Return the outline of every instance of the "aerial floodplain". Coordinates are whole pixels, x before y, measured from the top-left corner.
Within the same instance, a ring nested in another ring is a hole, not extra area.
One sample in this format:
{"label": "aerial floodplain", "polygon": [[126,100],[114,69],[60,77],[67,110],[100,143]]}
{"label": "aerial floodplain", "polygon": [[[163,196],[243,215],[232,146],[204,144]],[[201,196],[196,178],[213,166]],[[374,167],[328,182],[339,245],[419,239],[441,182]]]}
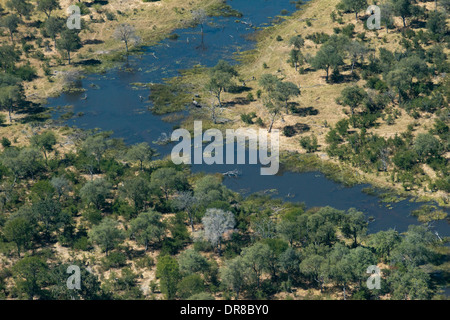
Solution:
{"label": "aerial floodplain", "polygon": [[[351,299],[371,310],[371,301],[405,300],[448,301],[450,294],[450,63],[449,0],[189,0],[0,0],[0,309],[30,300],[40,300],[20,310],[43,311],[63,301],[67,309],[78,309],[96,300],[100,310],[114,314],[135,308],[160,312],[171,318],[279,318],[306,308],[342,313]],[[419,304],[408,304],[410,313]]]}

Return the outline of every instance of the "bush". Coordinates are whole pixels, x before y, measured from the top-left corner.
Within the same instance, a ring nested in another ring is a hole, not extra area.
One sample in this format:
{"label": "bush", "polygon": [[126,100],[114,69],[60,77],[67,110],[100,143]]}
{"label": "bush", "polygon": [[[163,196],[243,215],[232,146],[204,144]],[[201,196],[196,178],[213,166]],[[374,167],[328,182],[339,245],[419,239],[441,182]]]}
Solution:
{"label": "bush", "polygon": [[120,268],[125,266],[127,258],[125,254],[121,252],[111,252],[108,256],[102,259],[102,267],[107,270],[111,268]]}
{"label": "bush", "polygon": [[283,134],[287,137],[291,137],[295,135],[296,133],[296,132],[295,128],[296,127],[288,125],[290,126],[285,126],[283,129]]}
{"label": "bush", "polygon": [[253,123],[253,118],[257,117],[255,116],[257,115],[253,112],[252,112],[248,114],[241,114],[241,119],[244,123],[249,124],[253,124],[254,122]]}
{"label": "bush", "polygon": [[303,137],[300,139],[300,143],[302,147],[303,148],[309,153],[317,151],[318,147],[318,143],[317,138],[315,135],[310,136],[312,137]]}
{"label": "bush", "polygon": [[75,241],[73,245],[73,249],[77,250],[86,251],[90,248],[90,246],[88,238],[84,236]]}

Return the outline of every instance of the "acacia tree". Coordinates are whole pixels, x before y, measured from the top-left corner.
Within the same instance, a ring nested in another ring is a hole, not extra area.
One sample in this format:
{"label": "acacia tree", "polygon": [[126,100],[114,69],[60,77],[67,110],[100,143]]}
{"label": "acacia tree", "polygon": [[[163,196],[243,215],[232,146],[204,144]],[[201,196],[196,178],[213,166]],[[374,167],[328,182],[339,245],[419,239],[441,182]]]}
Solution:
{"label": "acacia tree", "polygon": [[268,132],[271,132],[274,122],[277,116],[281,114],[283,108],[287,109],[289,100],[292,96],[296,96],[300,95],[300,90],[294,83],[290,82],[283,82],[273,75],[269,74],[265,74],[259,79],[259,84],[262,86],[266,93],[263,99],[263,104],[271,115],[271,123]]}
{"label": "acacia tree", "polygon": [[138,243],[145,246],[145,251],[148,251],[148,246],[151,241],[156,243],[160,242],[164,235],[165,234],[166,226],[161,220],[162,215],[160,213],[153,211],[140,213],[136,218],[130,221],[130,235],[135,238]]}
{"label": "acacia tree", "polygon": [[[356,108],[357,108],[364,103],[367,98],[367,94],[365,90],[357,85],[353,85],[355,86],[346,87],[341,93],[340,99],[343,105],[348,106],[349,106],[351,111],[351,115],[353,116]],[[353,127],[355,124],[353,120],[353,122]]]}
{"label": "acacia tree", "polygon": [[234,216],[231,212],[222,210],[222,209],[211,208],[206,210],[205,216],[201,219],[205,230],[204,235],[207,241],[209,241],[213,246],[217,248],[219,255],[221,255],[221,244],[223,237],[224,233],[233,229],[235,225],[235,221]]}
{"label": "acacia tree", "polygon": [[178,284],[181,278],[181,276],[178,263],[176,259],[170,256],[166,255],[158,258],[156,269],[156,277],[160,279],[161,291],[166,295],[167,299],[171,299],[175,298]]}
{"label": "acacia tree", "polygon": [[183,210],[187,213],[191,229],[194,233],[194,209],[199,203],[198,199],[194,196],[192,192],[188,191],[183,191],[178,193],[177,197],[175,200],[175,205],[179,210]]}
{"label": "acacia tree", "polygon": [[312,60],[312,66],[317,69],[322,69],[326,71],[326,81],[328,82],[329,75],[329,71],[330,67],[335,69],[339,66],[343,64],[343,60],[341,55],[335,46],[330,44],[326,43],[321,46],[321,47],[314,58]]}
{"label": "acacia tree", "polygon": [[97,179],[89,181],[80,189],[80,195],[82,200],[89,205],[92,204],[94,205],[96,209],[100,210],[104,204],[106,199],[110,192],[112,185],[107,180],[100,178],[102,179]]}
{"label": "acacia tree", "polygon": [[188,275],[200,272],[205,272],[209,270],[209,264],[207,259],[202,255],[198,252],[193,249],[189,249],[184,251],[179,255],[178,260],[181,273]]}
{"label": "acacia tree", "polygon": [[49,17],[50,19],[51,12],[57,9],[60,9],[60,6],[58,0],[38,0],[37,3],[37,9],[40,11],[44,12],[48,19]]}
{"label": "acacia tree", "polygon": [[227,62],[221,59],[216,66],[210,69],[209,76],[209,80],[207,84],[207,90],[211,92],[217,100],[219,107],[222,107],[222,103],[221,96],[222,93],[233,85],[233,77],[237,77],[238,73],[233,66],[232,66]]}
{"label": "acacia tree", "polygon": [[17,12],[21,18],[25,16],[26,17],[28,17],[32,11],[34,6],[26,0],[8,0],[6,3],[6,7],[12,10]]}
{"label": "acacia tree", "polygon": [[104,218],[101,223],[95,226],[90,230],[89,234],[89,238],[101,248],[106,254],[108,256],[110,250],[112,250],[125,239],[125,235],[123,230],[118,229],[118,223],[110,218]]}
{"label": "acacia tree", "polygon": [[406,18],[408,18],[417,14],[420,9],[416,6],[413,4],[413,0],[391,0],[393,11],[396,16],[400,16],[402,18],[403,26],[406,27]]}
{"label": "acacia tree", "polygon": [[7,29],[9,32],[11,41],[14,45],[14,34],[17,30],[18,26],[21,21],[19,17],[15,14],[9,14],[1,19],[0,22],[0,26]]}
{"label": "acacia tree", "polygon": [[147,199],[148,199],[151,190],[148,180],[141,177],[132,177],[125,180],[124,181],[123,187],[120,188],[121,193],[127,198],[131,200],[134,204],[135,212],[137,212],[145,208]]}
{"label": "acacia tree", "polygon": [[81,41],[78,34],[72,30],[66,29],[68,30],[64,30],[61,34],[61,38],[56,41],[56,45],[58,49],[59,50],[66,53],[68,57],[68,63],[71,64],[71,53],[77,50],[81,47]]}
{"label": "acacia tree", "polygon": [[47,131],[43,133],[42,134],[36,135],[31,138],[31,143],[37,147],[43,152],[46,161],[46,163],[48,159],[47,155],[47,152],[51,152],[53,151],[53,147],[57,142],[55,134],[51,131]]}
{"label": "acacia tree", "polygon": [[180,190],[184,189],[187,183],[186,177],[183,173],[178,171],[173,168],[160,168],[153,172],[151,176],[151,187],[156,190],[163,192],[166,201],[168,201],[169,196],[172,192],[176,190]]}
{"label": "acacia tree", "polygon": [[139,161],[140,165],[140,170],[143,171],[143,163],[146,161],[150,161],[155,152],[146,142],[136,144],[130,147],[126,155],[127,158],[132,161]]}
{"label": "acacia tree", "polygon": [[236,295],[236,299],[239,299],[239,295],[246,282],[247,267],[241,255],[236,257],[227,261],[225,266],[220,269],[220,277],[223,283],[230,289],[234,291]]}
{"label": "acacia tree", "polygon": [[351,74],[353,74],[354,68],[356,63],[359,61],[362,63],[364,60],[365,55],[367,54],[368,50],[365,46],[365,45],[358,41],[354,40],[355,41],[351,41],[346,47],[346,50],[352,64],[351,67]]}
{"label": "acacia tree", "polygon": [[363,10],[364,10],[368,7],[367,0],[342,0],[342,2],[341,3],[344,9],[345,10],[350,11],[355,13],[355,18],[357,22],[358,20],[358,13]]}
{"label": "acacia tree", "polygon": [[64,27],[64,20],[60,18],[56,17],[50,17],[45,21],[44,26],[45,35],[50,37],[53,40],[55,49],[57,48],[57,46],[56,37],[63,31]]}
{"label": "acacia tree", "polygon": [[14,218],[7,221],[3,229],[3,232],[7,240],[15,243],[17,247],[18,256],[20,257],[21,249],[24,248],[28,248],[31,243],[33,236],[33,227],[30,221],[23,217],[18,216]]}
{"label": "acacia tree", "polygon": [[342,231],[345,236],[353,239],[353,245],[355,248],[358,244],[357,239],[362,237],[367,234],[368,223],[363,213],[358,211],[353,208],[348,210],[347,214],[344,219],[342,227]]}
{"label": "acacia tree", "polygon": [[11,124],[12,122],[12,114],[14,107],[18,105],[18,103],[22,101],[23,92],[22,89],[21,85],[9,85],[11,86],[0,87],[0,108],[8,110],[9,120]]}

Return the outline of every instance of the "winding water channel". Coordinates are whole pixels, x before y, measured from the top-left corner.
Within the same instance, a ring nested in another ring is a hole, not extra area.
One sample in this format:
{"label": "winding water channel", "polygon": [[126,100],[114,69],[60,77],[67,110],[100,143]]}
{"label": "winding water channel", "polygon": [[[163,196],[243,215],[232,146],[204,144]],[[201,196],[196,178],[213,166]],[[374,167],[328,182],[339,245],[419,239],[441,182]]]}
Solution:
{"label": "winding water channel", "polygon": [[[255,43],[246,37],[255,31],[249,25],[262,27],[270,24],[270,19],[285,9],[295,11],[294,5],[288,0],[234,0],[229,2],[233,7],[245,15],[240,19],[246,23],[236,22],[236,17],[221,17],[211,18],[209,23],[204,27],[204,45],[202,49],[200,28],[179,29],[174,31],[180,37],[176,40],[165,40],[154,46],[144,48],[144,55],[130,57],[129,63],[133,71],[124,71],[119,68],[114,68],[103,74],[88,74],[82,81],[82,85],[86,92],[65,94],[48,100],[48,107],[55,107],[54,118],[58,118],[65,111],[56,107],[71,105],[74,113],[84,112],[83,116],[65,121],[67,125],[87,129],[97,128],[114,131],[114,136],[123,138],[128,144],[145,141],[151,144],[163,133],[171,134],[173,123],[162,122],[162,117],[154,115],[148,111],[148,101],[142,101],[138,96],[148,97],[148,89],[137,88],[131,83],[162,83],[163,79],[178,76],[180,69],[187,69],[199,64],[210,67],[215,65],[221,59],[232,61],[233,53],[254,48]],[[340,209],[356,208],[375,220],[368,225],[370,233],[393,228],[401,232],[406,230],[409,224],[419,224],[416,218],[410,215],[411,211],[418,208],[422,204],[406,200],[394,203],[389,208],[376,197],[362,192],[366,184],[348,188],[327,179],[320,172],[298,173],[280,171],[277,176],[261,176],[258,165],[193,165],[192,171],[223,172],[238,168],[243,174],[236,178],[225,178],[224,182],[226,186],[245,195],[274,189],[278,191],[272,196],[282,198],[287,201],[304,202],[308,207],[328,205]],[[450,236],[450,226],[446,220],[433,222],[433,228],[442,236]],[[164,155],[169,153],[172,146],[151,145]],[[85,100],[81,99],[86,93],[89,98]]]}

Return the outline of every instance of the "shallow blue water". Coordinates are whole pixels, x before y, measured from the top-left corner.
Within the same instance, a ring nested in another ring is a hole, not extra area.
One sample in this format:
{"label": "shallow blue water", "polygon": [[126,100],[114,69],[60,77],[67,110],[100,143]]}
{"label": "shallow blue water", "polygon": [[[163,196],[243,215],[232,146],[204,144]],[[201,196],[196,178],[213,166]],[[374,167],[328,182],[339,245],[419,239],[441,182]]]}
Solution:
{"label": "shallow blue water", "polygon": [[[115,68],[103,74],[88,75],[82,82],[82,86],[88,90],[84,93],[64,94],[57,98],[48,99],[48,107],[72,105],[74,113],[84,112],[85,116],[67,121],[67,125],[74,125],[81,128],[100,128],[104,130],[113,130],[116,137],[121,137],[128,143],[145,141],[152,143],[163,133],[171,134],[173,124],[162,121],[161,116],[155,116],[148,111],[148,89],[133,89],[132,83],[138,82],[147,83],[161,83],[163,79],[178,76],[180,69],[187,69],[199,64],[206,66],[213,66],[221,59],[232,61],[233,53],[254,48],[254,43],[245,37],[255,31],[248,24],[238,23],[235,17],[211,18],[204,28],[203,46],[199,27],[179,30],[173,32],[179,35],[178,40],[164,40],[158,45],[144,48],[145,53],[141,56],[130,56],[129,66],[135,71],[127,72]],[[261,176],[257,165],[223,165],[219,166],[193,165],[192,171],[224,172],[238,168],[243,174],[237,178],[225,178],[224,183],[233,190],[246,194],[277,188],[278,193],[273,195],[289,201],[304,202],[308,207],[329,205],[340,209],[357,208],[375,219],[370,225],[370,233],[393,228],[401,232],[406,230],[408,225],[419,223],[416,218],[410,215],[411,210],[418,208],[421,204],[404,201],[392,204],[390,209],[376,197],[362,193],[363,185],[347,188],[328,180],[319,172],[304,173],[282,172],[275,176]],[[234,0],[229,2],[234,8],[245,14],[240,20],[262,27],[283,9],[295,10],[289,0]],[[442,236],[450,236],[450,226],[445,220],[433,223],[435,229]],[[164,146],[153,145],[162,155],[170,153],[172,145]],[[54,113],[55,118],[67,110]],[[88,100],[80,100],[86,93]],[[141,102],[140,95],[144,96],[145,100]],[[100,89],[92,89],[92,84]]]}

